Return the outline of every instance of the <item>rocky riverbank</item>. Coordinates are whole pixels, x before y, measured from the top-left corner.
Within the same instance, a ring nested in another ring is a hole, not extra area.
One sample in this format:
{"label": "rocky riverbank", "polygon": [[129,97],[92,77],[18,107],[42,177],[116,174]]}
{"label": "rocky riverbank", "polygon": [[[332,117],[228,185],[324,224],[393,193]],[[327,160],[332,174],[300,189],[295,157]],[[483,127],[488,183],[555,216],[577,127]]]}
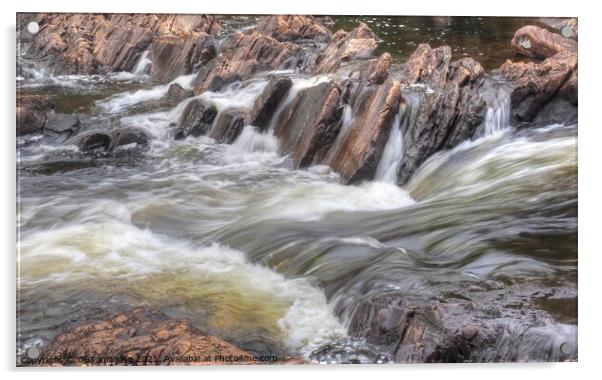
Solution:
{"label": "rocky riverbank", "polygon": [[[36,20],[41,30],[32,36],[22,29],[24,56],[43,66],[47,75],[103,75],[127,71],[147,74],[153,86],[161,87],[161,96],[147,100],[141,107],[177,116],[164,131],[150,130],[147,125],[123,125],[110,117],[100,120],[60,109],[50,94],[17,94],[17,136],[38,136],[42,141],[79,147],[78,154],[88,157],[112,157],[129,145],[143,151],[160,135],[178,141],[205,135],[220,143],[235,144],[251,131],[264,139],[257,144],[276,142],[278,154],[289,157],[294,169],[326,165],[347,185],[386,177],[399,186],[413,186],[412,177],[432,157],[483,135],[492,108],[493,84],[501,84],[508,97],[510,125],[527,129],[554,124],[572,125],[578,122],[578,57],[576,24],[570,24],[572,33],[528,25],[519,29],[510,43],[518,54],[490,73],[473,57],[455,58],[451,47],[419,44],[407,60],[397,63],[389,52],[375,54],[382,40],[363,22],[351,30],[331,31],[329,18],[308,16],[264,16],[251,26],[236,31],[226,27],[214,16],[156,15],[21,14],[19,26]],[[560,338],[570,342],[576,331],[559,323],[576,323],[576,314],[557,307],[553,300],[576,300],[576,280],[568,275],[561,281],[488,281],[438,299],[424,299],[415,293],[394,292],[366,295],[351,309],[339,299],[335,309],[348,317],[348,334],[382,348],[389,360],[397,362],[528,361],[575,360],[576,347],[560,352]],[[70,358],[69,365],[84,365],[73,357],[163,357],[136,364],[214,364],[214,360],[194,360],[188,363],[170,363],[168,357],[251,357],[255,355],[197,330],[187,320],[173,319],[152,308],[141,308],[70,325],[45,348],[42,356]],[[243,91],[248,88],[258,93],[249,100],[220,102],[216,94]],[[226,230],[221,240],[244,251],[247,240],[238,238],[228,241]],[[32,75],[24,63],[18,72],[22,79]],[[516,244],[538,247],[536,243],[517,238]],[[395,162],[384,169],[381,163],[392,156]],[[277,363],[300,362],[289,358],[278,358]],[[417,199],[425,189],[413,187]],[[438,266],[435,259],[427,265]],[[252,236],[261,240],[261,232]]]}

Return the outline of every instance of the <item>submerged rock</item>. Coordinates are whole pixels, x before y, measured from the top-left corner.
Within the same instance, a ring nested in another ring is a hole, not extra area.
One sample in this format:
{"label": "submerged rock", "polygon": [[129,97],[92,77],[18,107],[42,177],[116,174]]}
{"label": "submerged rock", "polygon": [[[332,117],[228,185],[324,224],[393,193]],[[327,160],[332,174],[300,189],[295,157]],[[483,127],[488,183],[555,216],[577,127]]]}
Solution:
{"label": "submerged rock", "polygon": [[[125,312],[94,321],[85,322],[71,328],[59,335],[43,350],[41,357],[60,359],[58,364],[65,365],[199,365],[224,364],[256,364],[251,354],[215,337],[205,335],[195,328],[186,320],[173,319],[152,307],[145,306],[135,308]],[[219,357],[242,357],[251,358],[250,360],[222,361]]]}
{"label": "submerged rock", "polygon": [[118,147],[131,144],[135,144],[143,146],[148,144],[148,142],[152,137],[145,129],[139,128],[127,127],[129,128],[122,128],[114,132],[111,137],[111,142],[108,150],[113,151]]}
{"label": "submerged rock", "polygon": [[[511,120],[514,125],[531,124],[545,125],[556,123],[574,124],[578,121],[578,57],[576,42],[563,37],[533,26],[529,26],[520,29],[513,40],[513,44],[520,53],[548,57],[541,62],[513,62],[508,60],[500,67],[499,71],[504,78],[509,81],[512,87],[511,98]],[[528,38],[531,47],[526,48],[520,44],[521,38]]]}
{"label": "submerged rock", "polygon": [[39,133],[43,131],[49,116],[55,107],[54,103],[50,97],[41,95],[18,95],[16,101],[16,132],[17,136],[33,133]]}
{"label": "submerged rock", "polygon": [[178,131],[176,133],[176,139],[186,138],[189,135],[196,137],[207,134],[211,129],[214,120],[217,114],[217,109],[212,105],[200,99],[192,99],[186,106],[180,119]]}
{"label": "submerged rock", "polygon": [[277,121],[275,132],[280,141],[281,152],[290,154],[295,167],[305,167],[319,162],[325,155],[340,130],[340,120],[342,109],[339,104],[341,94],[341,90],[335,82],[332,81],[301,90],[282,112]]}
{"label": "submerged rock", "polygon": [[111,135],[106,132],[92,130],[81,133],[73,137],[71,143],[78,146],[80,150],[84,152],[101,151],[107,151],[111,144]]}
{"label": "submerged rock", "polygon": [[403,156],[399,170],[398,183],[402,186],[423,162],[433,154],[445,148],[450,148],[467,139],[471,138],[484,117],[486,103],[481,93],[484,71],[481,65],[470,57],[451,62],[452,53],[450,46],[443,46],[433,49],[427,44],[421,44],[408,60],[403,69],[403,83],[412,92],[406,96],[416,96],[418,99],[412,111],[415,116],[408,124],[407,130],[403,131]]}

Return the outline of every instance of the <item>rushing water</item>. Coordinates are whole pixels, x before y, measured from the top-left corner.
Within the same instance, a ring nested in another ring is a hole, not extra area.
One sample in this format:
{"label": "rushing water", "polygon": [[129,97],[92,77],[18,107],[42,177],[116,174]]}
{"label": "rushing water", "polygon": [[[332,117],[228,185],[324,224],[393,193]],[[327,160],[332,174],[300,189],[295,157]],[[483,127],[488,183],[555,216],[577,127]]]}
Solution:
{"label": "rushing water", "polygon": [[[516,130],[509,126],[507,96],[502,87],[491,90],[483,136],[429,158],[402,189],[395,184],[402,152],[404,119],[397,115],[373,181],[346,187],[328,167],[317,166],[295,171],[288,157],[280,155],[273,127],[262,133],[248,125],[232,145],[219,144],[207,137],[173,140],[173,122],[177,122],[189,99],[170,109],[160,103],[170,85],[150,86],[143,75],[123,74],[107,76],[57,77],[35,76],[19,84],[21,92],[54,93],[64,112],[82,112],[84,125],[108,130],[118,125],[145,128],[154,136],[147,150],[137,146],[124,146],[114,155],[84,155],[68,142],[61,145],[35,135],[18,139],[18,217],[19,239],[18,349],[47,343],[66,323],[96,316],[101,312],[149,303],[176,317],[188,317],[196,327],[254,352],[310,356],[326,344],[338,344],[364,361],[382,361],[384,357],[363,341],[347,336],[347,324],[358,303],[372,295],[396,292],[426,300],[443,299],[485,282],[561,281],[576,290],[577,252],[577,126],[552,125],[544,128]],[[246,82],[234,84],[220,92],[208,92],[199,96],[215,105],[219,113],[228,107],[249,108],[267,83],[267,72]],[[539,328],[557,339],[576,339],[575,294],[544,308],[564,323]],[[292,77],[294,85],[273,120],[298,91],[329,79],[324,76],[309,78],[281,71]],[[343,111],[342,135],[354,118],[349,105]],[[192,75],[174,81],[190,88]],[[338,361],[342,358],[326,354],[317,360]],[[144,56],[134,72],[145,73]]]}

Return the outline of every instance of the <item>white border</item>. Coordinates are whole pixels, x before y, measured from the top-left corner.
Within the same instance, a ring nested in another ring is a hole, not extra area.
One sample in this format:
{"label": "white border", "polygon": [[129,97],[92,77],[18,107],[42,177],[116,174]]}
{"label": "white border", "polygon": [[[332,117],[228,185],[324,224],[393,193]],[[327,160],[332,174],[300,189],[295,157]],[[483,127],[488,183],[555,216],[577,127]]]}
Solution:
{"label": "white border", "polygon": [[[166,376],[214,377],[224,375],[239,378],[263,379],[267,378],[290,379],[320,376],[363,379],[369,375],[411,378],[466,379],[467,374],[489,379],[507,379],[512,376],[528,375],[547,378],[573,379],[578,376],[591,375],[596,372],[602,340],[600,336],[601,312],[599,291],[602,267],[599,236],[602,223],[600,206],[601,160],[598,154],[602,149],[602,123],[597,111],[601,109],[600,101],[602,61],[600,55],[599,29],[602,25],[601,19],[592,2],[562,1],[550,0],[538,3],[521,0],[511,0],[483,2],[426,0],[421,1],[369,0],[328,1],[324,0],[223,0],[219,1],[181,0],[150,1],[146,0],[97,1],[69,0],[3,0],[1,16],[3,21],[3,57],[0,61],[2,83],[2,153],[4,179],[2,189],[2,233],[4,268],[2,283],[5,299],[2,315],[2,333],[0,357],[3,363],[2,367],[8,374],[37,379],[82,377],[104,379],[108,376],[130,376],[135,373],[150,379],[162,379]],[[314,366],[239,368],[212,367],[196,368],[114,369],[14,369],[15,355],[15,173],[15,60],[15,15],[16,11],[107,12],[184,13],[322,14],[425,15],[534,16],[564,16],[579,17],[580,74],[579,193],[579,363],[547,364],[423,365],[358,366],[318,367]]]}

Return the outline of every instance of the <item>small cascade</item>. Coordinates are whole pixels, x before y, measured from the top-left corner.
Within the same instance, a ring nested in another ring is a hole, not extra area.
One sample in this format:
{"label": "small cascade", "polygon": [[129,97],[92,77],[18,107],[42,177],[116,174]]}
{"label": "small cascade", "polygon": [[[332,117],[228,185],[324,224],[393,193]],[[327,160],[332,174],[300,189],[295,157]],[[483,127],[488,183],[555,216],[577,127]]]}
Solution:
{"label": "small cascade", "polygon": [[403,138],[401,128],[401,119],[402,121],[401,111],[396,114],[389,137],[384,149],[375,174],[375,181],[393,184],[397,183],[398,170],[400,166],[403,155]]}
{"label": "small cascade", "polygon": [[489,95],[487,101],[487,109],[484,124],[484,135],[491,135],[506,129],[510,126],[510,95],[507,89],[502,86],[492,86],[492,91]]}
{"label": "small cascade", "polygon": [[149,51],[147,50],[143,52],[134,68],[133,73],[137,75],[143,75],[148,74],[151,61],[149,57]]}
{"label": "small cascade", "polygon": [[245,126],[240,135],[234,143],[234,146],[246,152],[266,152],[275,153],[278,149],[278,142],[276,137],[269,131],[263,133],[253,126]]}

